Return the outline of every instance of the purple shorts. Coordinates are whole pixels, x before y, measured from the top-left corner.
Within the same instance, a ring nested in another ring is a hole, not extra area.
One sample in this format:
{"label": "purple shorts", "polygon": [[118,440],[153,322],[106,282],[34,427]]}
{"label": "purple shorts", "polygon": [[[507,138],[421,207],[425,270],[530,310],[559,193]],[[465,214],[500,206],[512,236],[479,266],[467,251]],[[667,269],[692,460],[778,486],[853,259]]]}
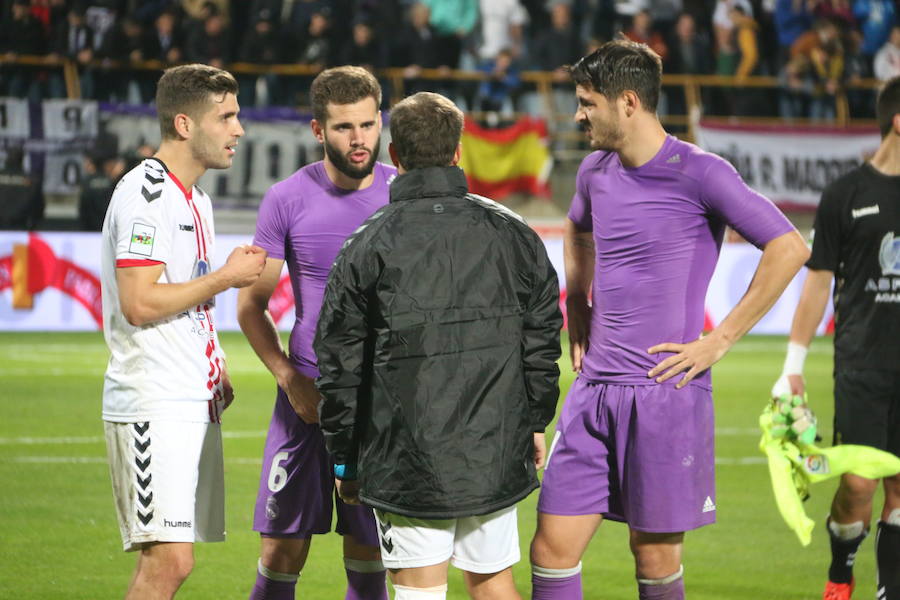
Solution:
{"label": "purple shorts", "polygon": [[323,434],[318,424],[306,424],[296,414],[283,391],[279,389],[266,441],[259,489],[255,509],[253,529],[268,537],[291,538],[309,538],[313,534],[324,534],[331,530],[333,508],[336,502],[337,522],[336,531],[342,535],[350,535],[360,544],[378,547],[379,543],[373,510],[366,506],[346,504],[335,496],[332,462],[325,447]]}
{"label": "purple shorts", "polygon": [[648,532],[682,532],[715,523],[714,417],[711,391],[692,384],[678,391],[671,385],[628,386],[592,383],[579,376],[571,387],[558,423],[538,502],[539,512],[560,515],[602,514],[606,518],[627,523],[631,529]]}

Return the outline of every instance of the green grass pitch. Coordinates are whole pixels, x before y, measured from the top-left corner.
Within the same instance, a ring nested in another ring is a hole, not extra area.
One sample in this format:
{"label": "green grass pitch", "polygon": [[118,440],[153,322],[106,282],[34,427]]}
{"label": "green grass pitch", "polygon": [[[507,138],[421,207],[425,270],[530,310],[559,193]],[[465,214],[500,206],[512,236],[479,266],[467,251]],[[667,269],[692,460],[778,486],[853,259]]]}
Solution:
{"label": "green grass pitch", "polygon": [[[0,598],[31,599],[93,599],[122,597],[132,572],[135,554],[123,554],[113,509],[100,418],[102,376],[108,354],[100,334],[1,333],[0,338]],[[757,419],[782,362],[785,338],[747,337],[713,370],[717,419],[717,525],[687,534],[684,560],[687,592],[693,600],[740,600],[811,599],[821,597],[828,561],[828,543],[823,524],[835,486],[831,481],[815,486],[805,509],[817,523],[811,546],[804,549],[778,516],[762,457],[757,448]],[[194,599],[246,598],[253,583],[259,542],[250,525],[259,475],[261,451],[273,400],[274,382],[239,333],[223,334],[237,399],[224,419],[228,542],[196,545],[196,567],[178,597]],[[625,526],[615,523],[603,524],[584,557],[585,598],[623,600],[637,597]],[[343,572],[338,535],[317,536],[298,588],[298,599],[343,599]],[[807,370],[811,401],[819,416],[824,439],[831,439],[831,339],[818,339],[812,347]],[[522,560],[513,569],[522,597],[529,598],[530,584],[527,550],[535,525],[536,492],[519,505]],[[856,571],[859,598],[874,596],[874,554],[871,538],[860,549]],[[460,573],[451,568],[449,598],[466,598]],[[573,377],[566,357],[561,361],[563,396]]]}

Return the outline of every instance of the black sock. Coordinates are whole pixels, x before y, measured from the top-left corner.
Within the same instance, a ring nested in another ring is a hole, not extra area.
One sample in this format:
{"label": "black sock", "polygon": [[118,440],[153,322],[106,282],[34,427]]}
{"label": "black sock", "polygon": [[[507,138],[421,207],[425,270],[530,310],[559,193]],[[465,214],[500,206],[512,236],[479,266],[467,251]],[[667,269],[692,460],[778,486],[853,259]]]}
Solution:
{"label": "black sock", "polygon": [[860,545],[867,535],[869,531],[864,531],[861,535],[856,538],[849,540],[844,540],[836,537],[829,527],[828,529],[830,538],[832,558],[831,564],[829,568],[829,580],[836,583],[851,583],[853,575],[852,571],[855,560],[856,553]]}
{"label": "black sock", "polygon": [[900,526],[879,522],[876,538],[876,553],[878,572],[877,598],[887,600],[900,600]]}

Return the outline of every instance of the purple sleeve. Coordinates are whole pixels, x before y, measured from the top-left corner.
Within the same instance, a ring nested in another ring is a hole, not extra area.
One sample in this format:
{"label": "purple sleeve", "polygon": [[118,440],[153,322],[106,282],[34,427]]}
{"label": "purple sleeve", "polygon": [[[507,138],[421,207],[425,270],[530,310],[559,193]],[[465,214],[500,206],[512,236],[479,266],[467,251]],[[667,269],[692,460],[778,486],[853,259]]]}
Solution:
{"label": "purple sleeve", "polygon": [[287,208],[286,204],[276,190],[276,186],[272,186],[266,193],[261,203],[258,214],[254,244],[266,250],[270,258],[285,259],[285,246],[287,238],[289,220],[285,214]]}
{"label": "purple sleeve", "polygon": [[708,209],[759,249],[773,239],[794,230],[793,225],[770,200],[748,187],[739,174],[730,163],[714,155],[701,181],[701,198]]}
{"label": "purple sleeve", "polygon": [[587,169],[586,164],[592,160],[593,155],[589,155],[582,163],[576,176],[576,189],[568,214],[568,218],[574,223],[578,230],[587,232],[593,230],[593,226],[591,208],[591,200],[587,183],[588,178],[586,174]]}

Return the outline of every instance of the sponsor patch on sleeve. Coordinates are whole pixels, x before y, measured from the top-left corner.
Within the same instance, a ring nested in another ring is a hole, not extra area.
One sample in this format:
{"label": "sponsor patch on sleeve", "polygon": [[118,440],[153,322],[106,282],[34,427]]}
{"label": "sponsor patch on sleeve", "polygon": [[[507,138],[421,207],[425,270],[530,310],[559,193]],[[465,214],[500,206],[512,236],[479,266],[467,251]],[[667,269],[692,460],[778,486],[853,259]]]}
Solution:
{"label": "sponsor patch on sleeve", "polygon": [[155,227],[138,223],[134,223],[132,231],[129,252],[135,254],[146,256],[151,256],[154,242]]}

